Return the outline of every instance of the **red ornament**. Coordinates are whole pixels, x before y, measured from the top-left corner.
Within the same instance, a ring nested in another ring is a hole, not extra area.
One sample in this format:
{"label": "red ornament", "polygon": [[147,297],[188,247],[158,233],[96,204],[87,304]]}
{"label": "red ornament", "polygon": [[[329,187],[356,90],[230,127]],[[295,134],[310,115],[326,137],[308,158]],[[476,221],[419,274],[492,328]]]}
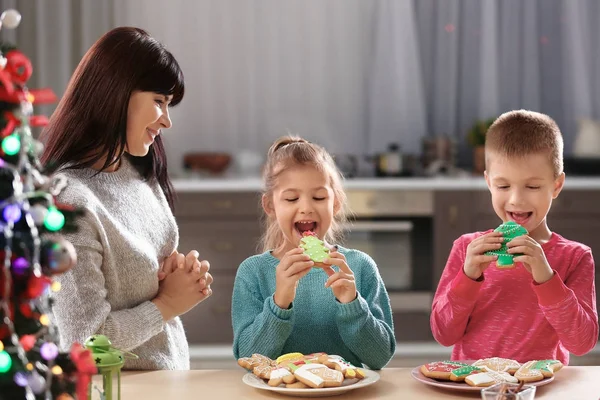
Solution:
{"label": "red ornament", "polygon": [[27,318],[31,318],[33,314],[32,311],[31,305],[27,303],[21,303],[20,307],[20,311],[23,316]]}
{"label": "red ornament", "polygon": [[23,335],[19,340],[19,341],[21,345],[24,349],[26,351],[30,351],[34,346],[36,342],[36,337],[32,335]]}
{"label": "red ornament", "polygon": [[30,299],[34,299],[40,297],[41,295],[47,287],[49,285],[53,282],[49,277],[43,276],[37,277],[32,275],[29,280],[28,285],[26,292],[26,298]]}
{"label": "red ornament", "polygon": [[70,357],[77,369],[77,377],[76,390],[78,399],[87,399],[88,388],[91,381],[91,376],[97,373],[97,369],[90,350],[85,348],[78,343],[74,343],[71,348]]}

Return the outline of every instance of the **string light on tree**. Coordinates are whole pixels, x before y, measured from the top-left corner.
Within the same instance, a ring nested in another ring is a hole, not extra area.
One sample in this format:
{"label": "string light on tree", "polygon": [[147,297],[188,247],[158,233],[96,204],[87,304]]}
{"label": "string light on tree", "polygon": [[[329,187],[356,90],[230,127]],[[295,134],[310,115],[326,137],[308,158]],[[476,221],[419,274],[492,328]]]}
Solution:
{"label": "string light on tree", "polygon": [[[76,257],[74,247],[59,235],[62,230],[75,229],[74,220],[80,212],[56,203],[54,197],[67,185],[63,178],[43,175],[39,157],[44,147],[33,137],[30,126],[45,126],[48,118],[33,114],[33,104],[54,103],[57,97],[48,89],[30,90],[25,85],[32,73],[31,61],[13,46],[0,45],[0,189],[0,229],[0,362],[0,399],[51,400],[87,400],[90,376],[97,371],[89,351],[75,345],[69,353],[61,353],[56,343],[56,331],[49,317],[51,302],[48,296],[60,289],[60,283],[52,281],[52,276],[64,272],[73,267]],[[0,28],[16,28],[21,20],[21,15],[15,10],[7,10],[0,15]]]}

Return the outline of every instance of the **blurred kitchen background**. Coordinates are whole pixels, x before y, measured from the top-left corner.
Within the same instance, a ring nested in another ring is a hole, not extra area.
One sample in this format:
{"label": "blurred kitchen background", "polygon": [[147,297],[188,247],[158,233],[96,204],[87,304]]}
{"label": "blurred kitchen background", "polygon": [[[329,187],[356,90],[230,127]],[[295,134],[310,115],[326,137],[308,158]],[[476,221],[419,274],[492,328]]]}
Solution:
{"label": "blurred kitchen background", "polygon": [[[465,232],[493,228],[500,222],[493,213],[483,178],[482,146],[490,120],[510,109],[526,108],[547,113],[559,123],[565,139],[566,188],[551,211],[550,228],[591,246],[600,265],[600,92],[600,2],[591,0],[76,0],[2,0],[2,9],[17,7],[24,17],[17,31],[1,30],[3,39],[14,41],[31,59],[35,68],[31,87],[49,86],[62,95],[70,76],[82,55],[101,34],[115,26],[132,25],[145,28],[173,52],[186,74],[186,99],[172,111],[173,128],[164,133],[172,177],[179,197],[176,214],[181,231],[181,250],[198,249],[203,257],[210,260],[215,278],[214,296],[184,316],[195,367],[234,367],[230,314],[231,294],[236,268],[244,258],[254,253],[260,233],[260,170],[268,145],[277,137],[290,132],[324,145],[335,157],[347,180],[350,204],[357,217],[351,227],[345,244],[366,250],[377,262],[391,297],[399,348],[391,366],[408,366],[449,357],[450,350],[435,343],[428,328],[431,300],[453,240]],[[600,364],[600,347],[588,355],[572,358],[572,364]]]}

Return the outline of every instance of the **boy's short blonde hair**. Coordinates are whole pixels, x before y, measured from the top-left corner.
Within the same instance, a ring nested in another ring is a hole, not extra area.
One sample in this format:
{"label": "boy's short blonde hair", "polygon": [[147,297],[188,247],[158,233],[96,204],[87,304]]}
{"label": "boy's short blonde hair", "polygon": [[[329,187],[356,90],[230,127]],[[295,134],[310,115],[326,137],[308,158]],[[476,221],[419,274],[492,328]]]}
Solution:
{"label": "boy's short blonde hair", "polygon": [[488,157],[491,153],[511,158],[516,157],[526,157],[527,155],[544,153],[548,156],[556,177],[563,173],[563,139],[559,128],[555,121],[547,115],[533,111],[523,110],[515,110],[503,114],[497,118],[487,131],[485,144],[486,156],[486,167],[489,163]]}

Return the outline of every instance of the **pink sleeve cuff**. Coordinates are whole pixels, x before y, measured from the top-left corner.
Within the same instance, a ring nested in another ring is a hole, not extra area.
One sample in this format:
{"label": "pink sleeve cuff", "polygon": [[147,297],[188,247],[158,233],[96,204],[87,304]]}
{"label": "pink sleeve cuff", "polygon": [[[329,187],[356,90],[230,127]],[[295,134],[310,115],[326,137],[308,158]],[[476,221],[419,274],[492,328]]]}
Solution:
{"label": "pink sleeve cuff", "polygon": [[538,298],[538,302],[540,306],[550,306],[559,303],[569,296],[570,289],[566,286],[556,271],[554,271],[554,276],[546,282],[539,284],[532,282],[532,287]]}
{"label": "pink sleeve cuff", "polygon": [[483,275],[481,279],[476,281],[471,279],[465,274],[463,269],[461,268],[459,273],[456,276],[452,282],[451,285],[450,293],[454,294],[454,295],[463,299],[473,301],[477,299],[479,291],[482,285],[483,281]]}

